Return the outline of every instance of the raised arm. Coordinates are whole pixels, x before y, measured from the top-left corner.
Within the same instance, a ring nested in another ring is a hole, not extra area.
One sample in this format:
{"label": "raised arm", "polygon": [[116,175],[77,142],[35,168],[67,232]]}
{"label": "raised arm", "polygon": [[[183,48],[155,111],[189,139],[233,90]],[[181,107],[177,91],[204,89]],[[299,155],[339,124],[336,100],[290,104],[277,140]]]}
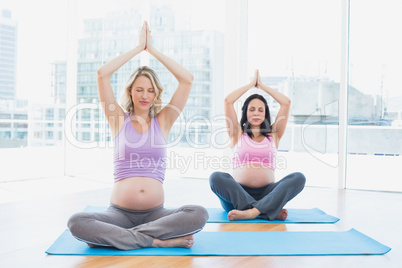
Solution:
{"label": "raised arm", "polygon": [[131,59],[138,54],[144,50],[146,46],[146,23],[144,23],[140,33],[139,42],[137,46],[133,49],[121,55],[120,55],[101,66],[98,70],[97,75],[98,73],[97,79],[99,98],[103,109],[112,131],[112,135],[115,136],[119,129],[119,120],[124,120],[124,111],[115,99],[110,79],[113,74],[121,67]]}
{"label": "raised arm", "polygon": [[232,148],[237,142],[242,133],[242,128],[239,123],[236,112],[234,108],[234,103],[245,93],[249,90],[257,85],[257,70],[252,81],[246,85],[243,86],[230,93],[225,99],[224,104],[224,108],[225,114],[227,118],[226,120],[226,124],[228,131],[229,136],[231,143]]}
{"label": "raised arm", "polygon": [[184,108],[190,94],[191,89],[193,80],[193,75],[189,71],[179,64],[173,60],[156,49],[152,44],[152,38],[150,30],[149,32],[149,27],[147,24],[147,35],[146,50],[167,68],[171,72],[178,82],[178,86],[169,103],[159,113],[157,117],[160,125],[164,132],[168,134],[172,126]]}
{"label": "raised arm", "polygon": [[287,97],[281,93],[267,86],[262,83],[261,78],[258,71],[257,85],[257,89],[258,87],[266,92],[280,104],[280,109],[277,115],[272,127],[273,129],[273,136],[275,139],[276,145],[278,145],[280,140],[284,133],[286,128],[289,113],[291,104],[291,100]]}

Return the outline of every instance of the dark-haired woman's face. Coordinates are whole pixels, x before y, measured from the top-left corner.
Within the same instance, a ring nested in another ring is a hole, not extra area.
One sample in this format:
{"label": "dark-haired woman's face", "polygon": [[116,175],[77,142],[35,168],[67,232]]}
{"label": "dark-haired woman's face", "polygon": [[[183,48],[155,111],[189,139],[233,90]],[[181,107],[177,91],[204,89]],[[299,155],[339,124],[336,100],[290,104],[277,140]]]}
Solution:
{"label": "dark-haired woman's face", "polygon": [[255,127],[260,126],[263,122],[265,118],[265,107],[264,102],[258,99],[254,99],[250,101],[250,102],[247,109],[247,121],[250,123],[251,127]]}

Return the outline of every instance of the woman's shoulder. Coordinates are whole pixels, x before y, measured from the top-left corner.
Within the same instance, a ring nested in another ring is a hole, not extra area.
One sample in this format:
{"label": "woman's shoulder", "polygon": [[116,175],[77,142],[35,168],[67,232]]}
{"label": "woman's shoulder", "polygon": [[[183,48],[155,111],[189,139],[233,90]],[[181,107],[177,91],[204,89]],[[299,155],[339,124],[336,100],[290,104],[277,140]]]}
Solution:
{"label": "woman's shoulder", "polygon": [[274,142],[275,146],[278,147],[279,142],[279,138],[276,134],[275,132],[271,132],[270,134],[269,132],[267,137],[270,142]]}
{"label": "woman's shoulder", "polygon": [[160,118],[159,120],[157,116],[152,116],[151,119],[151,124],[156,125],[160,128]]}
{"label": "woman's shoulder", "polygon": [[240,140],[244,138],[247,134],[242,131],[238,134],[238,136],[236,137],[231,139],[231,142],[230,147],[233,148],[237,146],[239,144]]}
{"label": "woman's shoulder", "polygon": [[130,113],[128,112],[124,112],[124,121],[122,121],[123,125],[130,121],[131,120]]}

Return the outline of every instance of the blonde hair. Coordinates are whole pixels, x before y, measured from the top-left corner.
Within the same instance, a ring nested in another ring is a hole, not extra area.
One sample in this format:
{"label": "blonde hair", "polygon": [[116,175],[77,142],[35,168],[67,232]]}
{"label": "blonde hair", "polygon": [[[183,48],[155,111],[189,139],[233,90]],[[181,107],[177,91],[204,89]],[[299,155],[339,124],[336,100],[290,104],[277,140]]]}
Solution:
{"label": "blonde hair", "polygon": [[152,84],[155,91],[155,97],[154,102],[150,109],[150,116],[152,117],[156,116],[161,109],[162,103],[162,98],[163,87],[158,78],[155,72],[150,67],[146,66],[141,66],[136,69],[130,76],[126,83],[121,99],[121,104],[124,109],[131,115],[134,111],[134,106],[130,92],[134,83],[138,77],[143,76],[149,78]]}

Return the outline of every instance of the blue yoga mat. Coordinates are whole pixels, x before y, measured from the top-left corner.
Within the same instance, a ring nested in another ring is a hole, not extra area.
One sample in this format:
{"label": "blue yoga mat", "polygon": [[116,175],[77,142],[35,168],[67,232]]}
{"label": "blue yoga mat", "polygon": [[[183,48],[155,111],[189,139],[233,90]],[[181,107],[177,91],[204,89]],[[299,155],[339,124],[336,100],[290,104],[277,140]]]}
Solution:
{"label": "blue yoga mat", "polygon": [[191,249],[179,248],[146,248],[128,251],[124,251],[112,248],[90,248],[84,243],[75,239],[67,229],[46,252],[47,254],[62,255],[103,255],[136,256],[170,256],[203,255],[244,256],[278,255],[380,255],[388,252],[390,248],[361,233],[354,229],[343,232],[206,232],[202,231],[194,235],[195,243]]}
{"label": "blue yoga mat", "polygon": [[[257,218],[253,220],[229,221],[227,217],[228,213],[221,208],[207,208],[209,215],[208,223],[229,223],[227,222],[235,223],[334,223],[340,220],[333,216],[327,214],[321,210],[317,208],[309,209],[288,209],[288,216],[285,221],[275,220],[271,221],[265,220],[261,218]],[[92,211],[97,212],[104,211],[108,208],[102,207],[89,206],[85,208],[85,211]]]}
{"label": "blue yoga mat", "polygon": [[265,220],[261,218],[257,218],[252,220],[229,221],[227,217],[228,213],[221,208],[208,208],[209,217],[208,222],[213,223],[229,223],[227,222],[236,223],[334,223],[340,220],[333,216],[327,214],[321,210],[317,208],[309,209],[288,209],[288,216],[285,221],[275,220],[271,221]]}

